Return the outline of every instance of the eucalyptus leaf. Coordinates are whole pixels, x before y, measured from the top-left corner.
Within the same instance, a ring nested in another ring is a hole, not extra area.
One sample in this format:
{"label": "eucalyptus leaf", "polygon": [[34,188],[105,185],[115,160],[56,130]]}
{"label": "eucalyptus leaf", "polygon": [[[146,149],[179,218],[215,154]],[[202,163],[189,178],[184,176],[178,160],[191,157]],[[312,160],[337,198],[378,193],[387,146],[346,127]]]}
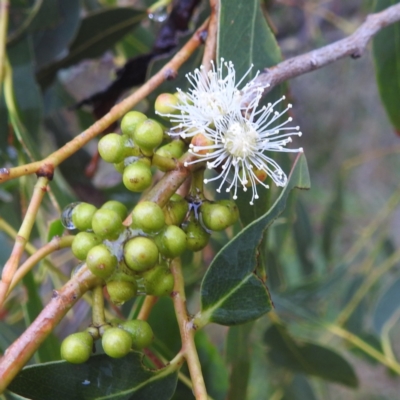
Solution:
{"label": "eucalyptus leaf", "polygon": [[[400,110],[399,106],[400,102],[400,43],[399,39],[400,33],[400,21],[383,29],[377,33],[373,39],[373,53],[375,65],[377,83],[382,101],[390,120],[397,132],[400,132]],[[380,0],[375,2],[374,12],[378,12],[400,2],[400,0]]]}
{"label": "eucalyptus leaf", "polygon": [[267,312],[272,308],[272,303],[266,286],[253,272],[257,266],[258,260],[257,248],[262,239],[265,231],[284,210],[289,193],[295,187],[306,189],[310,187],[309,175],[305,157],[302,153],[297,158],[287,184],[278,199],[268,212],[247,226],[219,251],[212,262],[202,281],[201,290],[202,317],[211,322],[215,322],[224,325],[235,325],[256,319]]}
{"label": "eucalyptus leaf", "polygon": [[156,372],[149,370],[143,366],[140,353],[132,352],[125,357],[118,359],[113,359],[104,354],[91,357],[86,363],[75,365],[62,361],[42,364],[27,367],[20,372],[8,388],[12,392],[32,400],[69,400],[73,399],[92,400],[108,399],[129,400],[170,400],[174,392],[177,381],[177,373],[166,370],[160,370]]}
{"label": "eucalyptus leaf", "polygon": [[52,82],[58,70],[75,64],[84,59],[99,57],[108,50],[140,23],[146,14],[142,11],[121,7],[119,8],[106,9],[94,12],[88,15],[83,19],[75,38],[69,47],[68,52],[64,57],[48,66],[38,71],[37,78],[42,86],[46,86]]}
{"label": "eucalyptus leaf", "polygon": [[351,387],[358,387],[358,380],[353,368],[340,354],[329,348],[314,343],[303,341],[297,341],[289,334],[284,326],[280,325],[273,325],[265,332],[264,339],[269,348],[268,353],[269,359],[275,364],[293,371],[319,377],[325,380],[342,384]]}

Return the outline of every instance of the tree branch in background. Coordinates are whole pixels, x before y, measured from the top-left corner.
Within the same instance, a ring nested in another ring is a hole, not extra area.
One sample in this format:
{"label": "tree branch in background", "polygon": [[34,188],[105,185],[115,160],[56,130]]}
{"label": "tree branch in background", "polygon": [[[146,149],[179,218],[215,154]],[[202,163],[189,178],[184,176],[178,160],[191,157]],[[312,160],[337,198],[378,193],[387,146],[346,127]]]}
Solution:
{"label": "tree branch in background", "polygon": [[[357,58],[361,57],[365,50],[369,41],[375,35],[382,29],[396,22],[400,21],[400,4],[396,4],[378,13],[372,14],[367,17],[365,22],[351,35],[344,39],[305,54],[291,58],[280,63],[275,66],[265,69],[258,77],[256,81],[258,86],[266,87],[268,84],[271,85],[264,90],[264,95],[268,93],[272,88],[281,83],[290,79],[323,67],[339,59],[349,56],[353,58]],[[250,102],[253,97],[257,94],[253,92],[249,96],[247,102]]]}

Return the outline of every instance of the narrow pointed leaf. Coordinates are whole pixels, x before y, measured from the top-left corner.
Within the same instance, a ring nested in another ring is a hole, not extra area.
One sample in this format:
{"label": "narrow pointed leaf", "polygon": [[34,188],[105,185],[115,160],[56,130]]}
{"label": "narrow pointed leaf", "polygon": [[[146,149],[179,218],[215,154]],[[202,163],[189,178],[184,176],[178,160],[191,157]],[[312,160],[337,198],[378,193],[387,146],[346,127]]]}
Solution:
{"label": "narrow pointed leaf", "polygon": [[271,209],[265,214],[247,226],[218,252],[202,281],[201,290],[202,317],[211,322],[215,322],[224,325],[234,325],[256,319],[267,312],[272,308],[272,303],[266,286],[253,272],[257,266],[258,260],[257,248],[262,239],[264,232],[282,212],[285,208],[287,198],[291,190],[295,187],[306,189],[310,187],[308,170],[305,157],[302,153],[296,160],[287,185]]}
{"label": "narrow pointed leaf", "polygon": [[[376,73],[376,77],[381,98],[384,106],[391,122],[398,133],[400,133],[400,39],[400,21],[381,30],[373,39],[373,51]],[[375,6],[374,11],[377,12],[387,8],[399,2],[399,0],[380,0],[375,2]]]}
{"label": "narrow pointed leaf", "polygon": [[300,342],[291,337],[284,326],[280,325],[273,325],[265,332],[264,341],[269,346],[268,357],[275,364],[296,372],[301,372],[308,375],[316,376],[328,381],[342,384],[351,387],[358,387],[358,380],[353,368],[340,354],[329,348],[310,342]]}
{"label": "narrow pointed leaf", "polygon": [[63,361],[43,364],[27,367],[17,376],[8,389],[17,394],[32,400],[69,400],[73,399],[96,400],[116,399],[121,400],[170,400],[175,390],[177,379],[177,373],[163,370],[156,372],[151,371],[143,367],[140,353],[132,352],[120,359],[113,359],[105,355],[92,356],[86,363],[78,365],[70,364]]}

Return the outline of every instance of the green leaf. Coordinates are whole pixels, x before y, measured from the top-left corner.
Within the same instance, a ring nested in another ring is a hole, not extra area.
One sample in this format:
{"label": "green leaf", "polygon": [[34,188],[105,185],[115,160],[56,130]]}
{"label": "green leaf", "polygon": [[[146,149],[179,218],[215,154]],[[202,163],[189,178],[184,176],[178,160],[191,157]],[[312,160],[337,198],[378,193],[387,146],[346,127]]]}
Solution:
{"label": "green leaf", "polygon": [[285,386],[284,391],[284,395],[282,400],[317,400],[317,399],[311,386],[307,379],[301,374],[296,374],[293,379],[289,386]]}
{"label": "green leaf", "polygon": [[60,219],[56,219],[58,220],[53,220],[50,224],[48,229],[47,240],[48,242],[51,241],[54,236],[61,236],[63,233],[65,229],[63,225],[62,224]]}
{"label": "green leaf", "polygon": [[10,391],[33,400],[65,400],[78,399],[91,400],[95,399],[142,400],[169,400],[174,393],[177,381],[177,374],[165,369],[155,372],[146,369],[141,362],[142,354],[131,351],[125,358],[113,359],[104,354],[91,357],[86,363],[78,365],[71,364],[63,361],[30,366],[21,371],[8,388]]}
{"label": "green leaf", "polygon": [[255,322],[252,322],[238,326],[230,327],[226,342],[226,360],[230,367],[229,388],[229,393],[227,397],[230,400],[241,400],[246,398],[248,383],[250,375],[251,363],[250,357],[251,353],[251,348],[249,345],[250,335]]}
{"label": "green leaf", "polygon": [[73,65],[84,59],[99,57],[109,49],[140,23],[146,14],[142,11],[134,10],[131,8],[122,8],[108,9],[92,13],[83,19],[82,23],[74,40],[69,47],[68,54],[60,60],[39,71],[37,75],[38,80],[43,87],[52,82],[58,70]]}
{"label": "green leaf", "polygon": [[275,38],[268,25],[264,17],[261,9],[259,0],[220,0],[219,26],[217,48],[217,62],[219,62],[221,57],[234,63],[236,73],[239,80],[253,64],[254,66],[247,78],[246,82],[250,80],[256,75],[257,71],[261,71],[265,68],[277,64],[281,59],[281,53]]}
{"label": "green leaf", "polygon": [[[278,44],[265,19],[258,0],[221,0],[220,4],[219,25],[217,48],[217,63],[220,63],[221,57],[228,61],[233,61],[238,82],[253,64],[254,66],[244,81],[243,85],[255,77],[256,73],[281,61],[282,57]],[[242,223],[246,225],[266,212],[271,204],[271,192],[260,187],[259,194],[260,198],[255,202],[254,206],[248,207],[251,199],[251,191],[242,194],[237,201]],[[274,102],[283,95],[283,86],[278,86],[266,97],[265,102]],[[240,40],[233,39],[240,38]]]}
{"label": "green leaf", "polygon": [[[373,39],[373,51],[376,73],[376,77],[381,98],[390,120],[397,132],[400,132],[400,110],[399,106],[400,102],[400,21],[381,30]],[[378,12],[400,2],[399,0],[380,0],[375,2],[374,12]]]}
{"label": "green leaf", "polygon": [[336,179],[336,183],[335,188],[333,192],[333,197],[328,207],[325,212],[323,220],[322,245],[322,249],[325,257],[328,261],[331,260],[334,241],[335,235],[337,231],[341,224],[342,217],[343,211],[343,176],[339,173]]}
{"label": "green leaf", "polygon": [[29,30],[32,34],[35,54],[36,68],[39,69],[46,65],[63,56],[67,49],[68,45],[74,37],[79,26],[80,4],[80,0],[70,0],[66,2],[62,0],[44,0],[42,5],[32,22]]}
{"label": "green leaf", "polygon": [[34,63],[32,45],[30,38],[27,36],[8,50],[8,55],[12,71],[12,83],[7,75],[4,85],[5,96],[9,117],[19,141],[29,155],[32,160],[36,160],[40,159],[40,153],[38,145],[38,134],[43,108],[42,101],[42,97],[35,79],[33,67]]}
{"label": "green leaf", "polygon": [[204,331],[197,331],[195,338],[196,347],[199,357],[203,375],[208,393],[214,400],[225,400],[229,384],[228,379],[228,372],[221,356],[214,345],[210,340]]}
{"label": "green leaf", "polygon": [[314,270],[313,259],[312,261],[311,254],[313,241],[312,228],[310,220],[306,209],[304,205],[300,199],[296,202],[296,219],[293,225],[293,229],[294,237],[297,249],[297,254],[301,264],[303,276],[307,276],[312,274]]}
{"label": "green leaf", "polygon": [[282,212],[285,208],[287,198],[291,190],[295,187],[306,189],[310,187],[308,170],[305,157],[302,153],[297,158],[287,184],[271,209],[265,214],[247,226],[227,244],[216,255],[202,281],[201,289],[202,319],[224,325],[235,325],[256,319],[270,310],[272,305],[266,285],[253,273],[257,265],[257,248],[262,239],[264,232]]}
{"label": "green leaf", "polygon": [[271,361],[277,365],[284,367],[296,372],[301,372],[308,375],[316,376],[328,381],[342,384],[351,387],[358,387],[358,380],[354,370],[350,364],[340,355],[334,351],[326,347],[309,342],[300,342],[291,337],[284,326],[280,325],[273,325],[265,332],[264,339],[269,348],[268,356]]}
{"label": "green leaf", "polygon": [[[27,295],[28,299],[23,306],[23,308],[26,326],[30,326],[42,310],[43,306],[39,293],[39,288],[34,279],[32,271],[29,271],[22,280],[27,290]],[[60,359],[60,344],[55,335],[51,333],[40,346],[35,356],[35,362],[45,362],[54,361]]]}
{"label": "green leaf", "polygon": [[395,280],[389,288],[385,290],[382,296],[378,299],[375,310],[373,314],[373,327],[376,333],[381,334],[384,326],[387,321],[391,318],[395,316],[395,314],[399,315],[398,313],[400,309],[400,278]]}

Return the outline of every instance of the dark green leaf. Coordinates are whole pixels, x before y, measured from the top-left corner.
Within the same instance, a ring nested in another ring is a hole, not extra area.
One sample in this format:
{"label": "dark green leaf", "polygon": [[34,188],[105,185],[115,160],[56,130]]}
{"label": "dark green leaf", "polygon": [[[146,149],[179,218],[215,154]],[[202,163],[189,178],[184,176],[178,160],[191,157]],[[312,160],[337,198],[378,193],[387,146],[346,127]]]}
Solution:
{"label": "dark green leaf", "polygon": [[[27,294],[28,300],[23,306],[26,326],[29,326],[36,318],[43,309],[43,305],[39,295],[39,288],[34,279],[33,273],[29,271],[22,280],[27,290]],[[35,356],[35,361],[43,363],[44,362],[54,361],[60,359],[60,344],[57,338],[51,333],[40,346]]]}
{"label": "dark green leaf", "polygon": [[41,68],[46,65],[63,56],[67,49],[68,45],[74,37],[79,26],[80,4],[80,0],[70,0],[66,2],[62,0],[45,0],[28,30],[32,32],[33,38],[36,66],[37,69]]}
{"label": "dark green leaf", "polygon": [[146,14],[142,11],[133,10],[132,8],[122,8],[108,9],[93,13],[84,18],[76,36],[73,42],[69,47],[68,53],[65,57],[43,69],[38,72],[37,78],[41,85],[46,86],[53,80],[55,75],[59,69],[68,67],[84,59],[98,57],[111,47],[136,26],[137,26]]}
{"label": "dark green leaf", "polygon": [[294,236],[297,249],[297,254],[299,258],[302,268],[303,275],[307,276],[312,274],[314,270],[313,262],[311,257],[311,253],[313,241],[312,228],[307,211],[304,205],[300,199],[296,202],[296,219],[293,228]]}
{"label": "dark green leaf", "polygon": [[358,387],[358,380],[353,368],[343,357],[334,351],[326,347],[309,342],[300,342],[291,337],[284,326],[278,325],[273,325],[265,332],[264,339],[269,348],[268,355],[270,360],[277,365],[288,368],[290,370],[316,376],[331,382],[341,383],[347,386],[354,387]]}
{"label": "dark green leaf", "polygon": [[338,174],[335,187],[333,194],[333,197],[325,213],[323,220],[322,245],[322,249],[326,259],[329,261],[331,259],[333,246],[335,237],[335,233],[340,226],[343,210],[343,176],[340,174]]}
{"label": "dark green leaf", "polygon": [[[400,98],[400,43],[399,39],[400,35],[400,21],[381,30],[373,39],[373,52],[375,64],[377,82],[382,101],[391,122],[397,131],[400,132],[400,114],[399,110]],[[374,11],[378,12],[386,8],[399,2],[399,0],[380,0],[375,2]]]}
{"label": "dark green leaf", "polygon": [[248,384],[250,373],[251,363],[250,359],[251,349],[249,342],[251,332],[255,322],[251,322],[240,326],[235,326],[230,328],[228,334],[226,344],[226,360],[230,367],[229,387],[229,391],[227,399],[232,400],[241,400],[246,398]]}
{"label": "dark green leaf", "polygon": [[381,334],[383,328],[386,322],[397,313],[400,308],[400,278],[395,280],[389,288],[385,290],[383,294],[379,299],[376,305],[376,308],[373,314],[373,325],[374,329],[377,334]]}
{"label": "dark green leaf", "polygon": [[253,272],[257,265],[257,248],[262,239],[264,232],[282,212],[285,208],[287,198],[290,192],[294,187],[309,188],[310,184],[307,165],[305,157],[302,153],[296,160],[293,169],[286,186],[272,208],[264,215],[247,226],[227,244],[220,251],[215,257],[202,281],[201,292],[202,314],[210,321],[225,325],[235,325],[256,319],[270,310],[272,305],[266,286]]}
{"label": "dark green leaf", "polygon": [[[258,0],[221,0],[220,4],[219,25],[217,52],[217,63],[220,62],[221,57],[228,61],[233,61],[238,82],[253,64],[254,66],[243,82],[243,84],[254,78],[257,72],[276,64],[281,60],[281,53],[275,38],[264,17]],[[260,188],[259,193],[260,198],[255,202],[254,206],[248,207],[251,199],[251,191],[242,194],[237,201],[242,223],[246,225],[266,212],[271,204],[270,191]],[[275,101],[284,94],[281,86],[274,89],[264,101]]]}
{"label": "dark green leaf", "polygon": [[33,160],[41,159],[38,144],[38,132],[42,114],[42,96],[36,83],[33,68],[33,60],[32,45],[29,37],[25,37],[9,49],[8,54],[12,70],[12,88],[7,80],[4,83],[5,94],[9,117],[19,141]]}
{"label": "dark green leaf", "polygon": [[138,400],[170,400],[175,390],[177,379],[177,374],[161,370],[157,372],[150,371],[142,365],[140,353],[132,352],[120,359],[113,359],[105,355],[92,356],[85,364],[75,365],[61,361],[27,367],[17,376],[8,389],[13,392],[33,400],[63,400],[80,399],[84,400],[99,399]]}
{"label": "dark green leaf", "polygon": [[209,339],[204,331],[197,331],[195,338],[195,342],[201,365],[203,375],[208,393],[214,400],[225,400],[229,384],[228,379],[228,372],[221,356],[214,345]]}
{"label": "dark green leaf", "polygon": [[307,379],[301,374],[296,374],[293,379],[289,386],[285,386],[284,391],[284,396],[281,400],[317,400],[317,399],[311,386]]}
{"label": "dark green leaf", "polygon": [[58,219],[51,222],[48,229],[47,242],[51,241],[54,236],[60,236],[62,235],[64,231],[64,227],[62,224],[60,219]]}

